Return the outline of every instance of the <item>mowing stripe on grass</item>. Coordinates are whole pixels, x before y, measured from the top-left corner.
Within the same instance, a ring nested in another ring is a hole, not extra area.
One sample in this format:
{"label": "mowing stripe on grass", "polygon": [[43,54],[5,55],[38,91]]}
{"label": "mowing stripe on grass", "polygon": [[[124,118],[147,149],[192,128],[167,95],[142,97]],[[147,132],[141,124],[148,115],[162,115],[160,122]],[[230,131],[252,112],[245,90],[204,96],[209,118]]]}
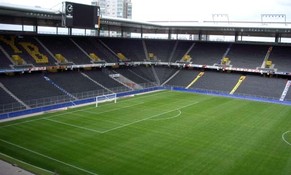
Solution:
{"label": "mowing stripe on grass", "polygon": [[4,128],[17,125],[28,123],[40,120],[44,119],[42,118],[36,118],[38,119],[34,119],[21,122],[15,123],[8,125],[0,126],[0,128]]}
{"label": "mowing stripe on grass", "polygon": [[42,120],[52,121],[50,122],[59,123],[60,124],[69,126],[85,130],[99,133],[103,133],[100,131],[96,130],[83,127],[67,123],[51,119],[45,118]]}
{"label": "mowing stripe on grass", "polygon": [[193,105],[197,104],[199,102],[194,102],[196,103],[189,104],[173,110],[168,111],[158,114],[151,116],[150,117],[139,120],[123,125],[110,129],[107,130],[102,132],[102,133],[106,133],[112,131],[125,127],[141,122],[155,117],[168,113],[174,111],[182,109],[190,106]]}
{"label": "mowing stripe on grass", "polygon": [[282,136],[283,141],[287,143],[289,145],[291,145],[290,141],[289,143],[285,138],[285,135],[290,132],[291,134],[291,131],[287,131],[283,133]]}
{"label": "mowing stripe on grass", "polygon": [[[103,118],[105,117],[101,118],[95,117],[94,120],[96,120],[109,123],[120,125],[120,123],[105,119]],[[88,119],[92,120],[92,117],[89,117],[85,115],[83,115],[76,113],[72,113],[72,115],[77,116],[84,118],[90,118]],[[97,114],[93,112],[88,112],[90,111],[86,112],[86,113],[93,114]]]}
{"label": "mowing stripe on grass", "polygon": [[[53,118],[59,116],[63,116],[69,114],[74,114],[76,112],[87,112],[88,109],[93,109],[97,107],[93,107],[91,108],[83,109],[71,111],[59,114],[57,114],[47,117],[38,118],[34,119],[21,122],[15,123],[8,125],[0,126],[0,128],[2,128],[18,125],[26,123],[28,123],[40,120]],[[131,105],[127,106],[126,106],[119,108],[115,108],[110,110],[104,111],[97,113],[93,113],[96,114],[100,114],[110,112],[121,109],[132,107],[138,105],[145,103],[143,102],[141,103]]]}
{"label": "mowing stripe on grass", "polygon": [[[23,161],[10,156],[2,153],[0,153],[1,155],[2,156],[6,158],[8,158],[14,161],[13,162],[14,165],[15,164],[19,167],[23,169],[22,166],[18,166],[21,164],[27,165],[34,168],[35,169],[45,172],[49,173],[50,174],[55,174],[55,172],[50,171],[46,169],[44,169],[40,167],[38,167],[29,163]],[[4,159],[2,159],[8,163],[12,163],[12,162],[8,161]]]}
{"label": "mowing stripe on grass", "polygon": [[95,173],[84,169],[71,164],[67,163],[51,157],[35,151],[29,149],[16,144],[10,142],[2,139],[0,139],[3,142],[16,147],[27,151],[43,157],[57,162],[65,165],[76,169],[87,173],[90,174],[95,175],[99,175]]}

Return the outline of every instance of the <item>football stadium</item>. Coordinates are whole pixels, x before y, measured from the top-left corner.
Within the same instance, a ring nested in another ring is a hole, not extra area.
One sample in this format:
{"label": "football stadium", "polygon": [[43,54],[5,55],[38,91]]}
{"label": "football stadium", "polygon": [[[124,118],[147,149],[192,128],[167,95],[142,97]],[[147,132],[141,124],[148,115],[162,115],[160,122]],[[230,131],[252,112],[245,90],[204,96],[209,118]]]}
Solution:
{"label": "football stadium", "polygon": [[[262,14],[262,22],[249,22],[221,20],[181,23],[146,22],[101,16],[99,7],[69,2],[63,2],[63,11],[56,11],[39,8],[29,8],[18,6],[0,5],[0,160],[14,167],[18,167],[33,174],[56,175],[80,175],[84,174],[99,175],[109,175],[113,174],[128,175],[216,174],[221,175],[234,174],[291,175],[291,92],[289,88],[291,84],[291,25],[284,14]],[[9,174],[7,169],[0,166],[0,174]],[[286,19],[282,21],[267,21],[271,18]],[[225,18],[225,14],[216,14],[212,17],[221,16]],[[215,38],[232,38],[229,40],[212,39]]]}

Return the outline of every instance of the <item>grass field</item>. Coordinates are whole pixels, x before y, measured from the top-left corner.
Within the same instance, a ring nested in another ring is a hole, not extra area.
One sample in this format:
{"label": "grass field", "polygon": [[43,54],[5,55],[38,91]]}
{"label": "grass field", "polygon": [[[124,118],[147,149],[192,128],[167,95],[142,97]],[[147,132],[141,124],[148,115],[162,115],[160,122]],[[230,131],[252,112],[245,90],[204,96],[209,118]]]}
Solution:
{"label": "grass field", "polygon": [[105,103],[96,108],[92,105],[13,121],[0,123],[0,152],[13,158],[58,174],[67,175],[95,174],[102,175],[122,174],[127,175],[152,175],[159,174],[163,175],[180,174],[216,174],[221,175],[234,174],[291,175],[291,107],[282,105],[219,97],[169,91],[162,91],[118,100],[116,104],[112,103]]}

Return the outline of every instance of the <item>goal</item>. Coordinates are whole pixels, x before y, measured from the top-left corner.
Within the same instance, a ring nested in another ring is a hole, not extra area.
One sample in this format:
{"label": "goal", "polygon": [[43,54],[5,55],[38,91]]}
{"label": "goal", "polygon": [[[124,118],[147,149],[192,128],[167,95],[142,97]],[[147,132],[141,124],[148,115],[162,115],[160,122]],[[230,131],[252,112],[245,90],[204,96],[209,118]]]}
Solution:
{"label": "goal", "polygon": [[96,106],[97,108],[99,103],[114,101],[115,104],[117,100],[116,94],[114,93],[112,94],[108,94],[104,95],[96,96]]}

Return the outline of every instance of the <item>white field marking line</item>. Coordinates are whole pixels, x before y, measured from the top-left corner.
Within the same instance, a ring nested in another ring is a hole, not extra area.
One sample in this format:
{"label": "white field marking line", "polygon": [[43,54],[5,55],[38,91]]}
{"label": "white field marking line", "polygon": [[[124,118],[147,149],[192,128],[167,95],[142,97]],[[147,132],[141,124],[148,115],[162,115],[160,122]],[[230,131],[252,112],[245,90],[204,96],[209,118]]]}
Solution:
{"label": "white field marking line", "polygon": [[[12,124],[8,125],[0,126],[0,128],[2,128],[18,125],[26,123],[28,123],[40,120],[52,118],[59,116],[70,114],[73,114],[75,112],[79,112],[83,111],[86,112],[86,110],[91,109],[93,109],[97,107],[93,107],[91,108],[90,108],[79,110],[72,111],[59,114],[55,114],[55,115],[48,117],[37,118],[35,119],[25,121]],[[117,108],[110,110],[105,111],[97,113],[95,114],[100,114],[113,111],[121,109],[127,108],[141,104],[145,103],[143,102],[141,103],[135,104],[127,106],[121,107],[122,108]]]}
{"label": "white field marking line", "polygon": [[51,122],[58,123],[60,124],[69,126],[85,130],[94,132],[99,133],[103,133],[100,131],[88,128],[75,125],[59,121],[47,118],[42,119],[44,120],[51,121]]}
{"label": "white field marking line", "polygon": [[[56,114],[49,117],[46,117],[34,119],[25,121],[12,124],[8,125],[0,126],[0,128],[1,128],[17,125],[25,123],[34,122],[32,121],[42,120],[44,118],[52,118],[58,116],[60,116],[76,112],[81,111],[85,111],[87,110],[97,108],[94,106],[92,107],[91,107],[84,109],[77,110],[66,112],[60,114]],[[139,96],[135,96],[135,98],[126,98],[120,102],[125,102],[129,100],[132,100],[133,101],[137,99],[146,98],[149,96],[155,96],[160,94],[161,93],[165,93],[168,91],[159,91],[159,93],[155,93],[146,95]],[[116,110],[125,108],[130,107],[132,107],[130,106],[124,106],[126,107],[118,108],[113,110],[109,110],[108,112]],[[111,105],[115,104],[110,103],[108,104],[104,104],[107,105]],[[133,106],[139,104],[136,104],[132,105]],[[101,112],[104,113],[108,111],[103,111],[105,112]],[[143,101],[141,104],[144,103]]]}
{"label": "white field marking line", "polygon": [[36,119],[28,120],[21,122],[15,123],[8,125],[0,126],[0,130],[2,128],[4,128],[8,127],[22,124],[27,123],[33,122],[36,121],[44,119],[42,118],[38,118]]}
{"label": "white field marking line", "polygon": [[[80,111],[84,111],[86,112],[87,110],[96,108],[95,105],[94,107],[83,109],[77,110],[66,112],[60,114],[56,114],[49,117],[45,117],[29,120],[8,125],[0,126],[0,130],[2,128],[18,125],[26,123],[34,122],[35,121],[42,120],[48,118],[53,118],[59,116],[65,115]],[[122,108],[117,108],[110,110],[97,113],[95,114],[100,114],[113,111],[126,108],[141,104],[145,103],[143,102],[141,103],[135,104],[127,106],[121,107]],[[165,93],[168,91],[162,91],[159,93],[155,93],[144,96],[138,96],[133,99],[129,98],[129,100],[134,100],[142,98],[145,98],[149,96],[155,96],[160,94],[161,93]],[[112,105],[112,103],[111,103],[107,105]],[[128,100],[126,99],[123,102]]]}
{"label": "white field marking line", "polygon": [[290,141],[289,143],[285,138],[285,135],[290,132],[291,134],[291,131],[287,131],[283,133],[282,136],[283,141],[287,143],[289,145],[291,145]]}
{"label": "white field marking line", "polygon": [[81,112],[83,112],[92,114],[96,114],[96,115],[105,113],[120,110],[118,109],[123,109],[128,108],[139,105],[144,104],[144,102],[140,102],[142,103],[133,104],[128,106],[120,107],[122,108],[117,108],[105,111],[101,112],[95,112],[97,113],[94,112],[85,110]]}
{"label": "white field marking line", "polygon": [[16,147],[19,148],[20,148],[27,151],[43,157],[57,162],[65,165],[79,170],[85,172],[89,174],[96,175],[98,174],[92,172],[76,166],[65,162],[59,160],[43,154],[32,150],[21,146],[8,141],[6,141],[2,139],[0,139],[1,141]]}
{"label": "white field marking line", "polygon": [[0,153],[2,155],[9,158],[14,160],[23,164],[25,164],[40,170],[45,171],[52,174],[54,174],[56,173],[49,170],[45,169],[42,168],[31,164],[23,161],[10,156],[2,153]]}
{"label": "white field marking line", "polygon": [[155,118],[157,119],[153,118],[148,119],[150,120],[166,120],[175,118],[180,116],[182,112],[180,111],[182,110],[177,109],[176,111],[180,112],[174,116],[169,117],[165,118]]}
{"label": "white field marking line", "polygon": [[139,120],[123,125],[110,129],[104,131],[101,133],[105,133],[118,129],[129,126],[130,125],[138,123],[152,118],[168,113],[174,111],[182,109],[187,107],[198,103],[199,102],[194,102],[196,103],[189,104],[173,110],[168,111],[158,114],[151,116],[150,117]]}
{"label": "white field marking line", "polygon": [[[76,112],[87,112],[88,109],[93,109],[97,107],[92,107],[94,108],[82,109],[68,112],[63,114],[55,115],[48,117],[44,117],[47,118],[53,118],[55,117],[64,115],[69,114],[74,114]],[[99,114],[115,111],[121,109],[132,107],[138,105],[145,103],[143,102],[135,104],[133,104],[128,106],[124,106],[120,108],[116,108],[109,110],[97,113],[94,114]]]}
{"label": "white field marking line", "polygon": [[[80,126],[67,123],[52,119],[50,119],[54,117],[46,117],[41,119],[46,120],[53,122],[65,125],[77,128],[85,130],[99,133],[103,133],[104,132],[93,129],[88,128]],[[116,109],[102,112],[98,113],[95,113],[91,112],[89,113],[95,114],[99,114],[108,112],[120,109],[122,109],[138,105],[139,104],[134,104],[136,105],[132,105],[121,108]],[[106,122],[120,125],[120,123],[115,122],[106,120],[98,119],[100,121],[104,121]],[[83,117],[83,115],[72,113],[71,114],[73,115]],[[142,104],[144,103],[139,103]],[[83,111],[86,112],[88,111]]]}

